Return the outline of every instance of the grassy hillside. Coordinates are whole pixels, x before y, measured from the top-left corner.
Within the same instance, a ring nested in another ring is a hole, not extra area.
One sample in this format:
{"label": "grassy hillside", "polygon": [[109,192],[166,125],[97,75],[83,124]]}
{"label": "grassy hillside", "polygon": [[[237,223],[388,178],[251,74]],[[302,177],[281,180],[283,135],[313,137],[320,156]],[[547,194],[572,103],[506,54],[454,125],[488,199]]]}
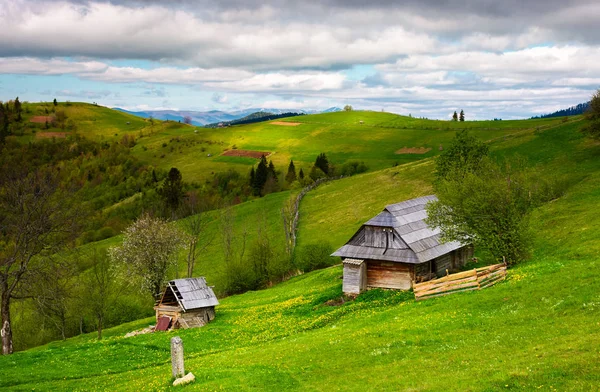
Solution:
{"label": "grassy hillside", "polygon": [[[361,111],[328,113],[296,117],[245,125],[214,129],[200,128],[176,122],[153,121],[99,106],[81,103],[61,103],[55,108],[51,103],[25,104],[27,113],[23,116],[27,127],[23,138],[29,140],[63,132],[67,134],[75,132],[95,140],[120,140],[126,135],[136,137],[137,143],[133,148],[133,154],[145,163],[167,171],[172,167],[177,167],[182,173],[185,180],[198,182],[211,178],[214,173],[233,169],[241,172],[245,175],[257,160],[245,157],[223,156],[224,151],[235,149],[269,152],[273,154],[269,157],[279,170],[285,170],[291,158],[295,161],[297,169],[303,168],[307,173],[319,152],[326,152],[331,162],[339,166],[351,160],[364,161],[372,171],[437,155],[441,146],[447,145],[457,130],[470,128],[483,140],[494,140],[507,136],[560,125],[563,119],[544,119],[509,121],[490,121],[456,122],[420,119],[388,113]],[[52,110],[65,112],[68,121],[75,125],[74,129],[53,128],[45,129],[44,124],[35,124],[28,122],[35,116],[53,115]],[[289,127],[281,124],[296,124]]]}
{"label": "grassy hillside", "polygon": [[[213,323],[198,329],[123,338],[124,333],[153,323],[152,317],[106,331],[109,338],[96,342],[93,333],[0,358],[0,387],[12,390],[161,390],[170,388],[169,338],[181,335],[185,346],[187,370],[194,373],[198,380],[186,390],[327,390],[405,390],[426,391],[449,390],[595,390],[600,383],[600,323],[600,219],[596,213],[600,192],[600,145],[581,139],[577,123],[539,129],[527,120],[520,129],[516,123],[491,145],[496,156],[526,155],[531,165],[540,165],[544,172],[568,178],[570,186],[564,196],[536,210],[532,220],[535,237],[534,257],[510,270],[507,281],[491,288],[415,303],[409,293],[375,290],[362,294],[357,300],[339,305],[342,268],[337,266],[296,277],[270,289],[224,298]],[[302,204],[299,245],[324,239],[339,246],[366,220],[388,203],[431,192],[432,161],[427,160],[340,180],[323,186],[308,194]],[[277,230],[278,208],[288,195],[284,193],[237,206],[238,225],[251,224],[261,210],[268,214],[274,234]],[[208,261],[217,256],[218,244],[205,257]],[[334,115],[306,116],[324,121]]]}

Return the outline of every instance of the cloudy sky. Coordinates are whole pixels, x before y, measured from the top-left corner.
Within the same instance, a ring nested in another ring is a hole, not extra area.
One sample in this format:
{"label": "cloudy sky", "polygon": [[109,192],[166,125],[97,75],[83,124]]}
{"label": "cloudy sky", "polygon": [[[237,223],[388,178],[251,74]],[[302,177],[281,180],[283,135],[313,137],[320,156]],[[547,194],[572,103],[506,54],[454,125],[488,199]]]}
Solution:
{"label": "cloudy sky", "polygon": [[454,110],[464,109],[468,119],[521,118],[552,111],[586,101],[600,85],[600,2],[596,0],[419,0],[392,1],[378,0],[297,0],[153,1],[143,0],[88,1],[0,0],[0,101],[16,97],[29,101],[67,100],[93,102],[130,109],[231,110],[258,107],[290,109],[319,109],[350,104],[359,109],[380,110],[433,118],[449,118]]}

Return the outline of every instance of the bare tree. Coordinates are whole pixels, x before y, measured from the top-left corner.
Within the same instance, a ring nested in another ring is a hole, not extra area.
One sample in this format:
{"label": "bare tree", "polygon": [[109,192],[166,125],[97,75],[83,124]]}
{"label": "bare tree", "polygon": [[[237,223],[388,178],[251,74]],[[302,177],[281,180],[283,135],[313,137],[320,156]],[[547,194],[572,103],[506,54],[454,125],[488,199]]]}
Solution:
{"label": "bare tree", "polygon": [[95,250],[88,256],[91,263],[91,267],[82,280],[86,291],[82,305],[91,312],[96,320],[98,340],[102,340],[102,333],[108,311],[115,305],[123,291],[128,287],[127,280],[121,278],[117,271],[117,267],[105,253],[99,253]]}
{"label": "bare tree", "polygon": [[295,225],[295,221],[297,213],[297,204],[298,202],[296,197],[290,197],[285,203],[281,211],[282,218],[284,231],[286,239],[286,253],[290,258],[293,253],[294,248],[296,240]]}
{"label": "bare tree", "polygon": [[184,222],[184,226],[188,233],[187,242],[187,277],[189,278],[193,277],[194,270],[198,256],[212,243],[214,236],[210,236],[206,229],[209,222],[208,216],[203,211],[198,211],[198,213],[187,218]]}
{"label": "bare tree", "polygon": [[28,174],[14,170],[0,170],[0,288],[1,296],[0,307],[1,319],[2,355],[11,354],[13,350],[13,332],[11,328],[10,304],[12,299],[18,299],[24,288],[22,283],[33,268],[46,263],[52,263],[53,259],[46,257],[63,248],[77,237],[80,231],[84,213],[80,205],[75,203],[73,192],[60,187],[60,183],[57,173],[49,169]]}
{"label": "bare tree", "polygon": [[67,323],[74,295],[75,281],[78,272],[73,262],[67,258],[57,258],[52,261],[42,264],[40,269],[32,271],[29,285],[36,309],[43,318],[53,324],[60,334],[62,339],[66,340]]}
{"label": "bare tree", "polygon": [[231,208],[227,207],[223,212],[220,219],[222,240],[224,254],[227,290],[229,293],[242,292],[246,290],[254,285],[254,276],[244,263],[244,258],[246,249],[247,233],[245,226],[241,234],[236,234],[234,228],[235,217]]}
{"label": "bare tree", "polygon": [[167,221],[144,214],[125,230],[123,244],[109,249],[109,254],[112,260],[122,262],[126,264],[130,273],[139,275],[142,279],[142,289],[148,290],[156,300],[160,297],[162,288],[166,280],[169,267],[176,266],[176,257],[183,244],[185,234]]}
{"label": "bare tree", "polygon": [[187,115],[183,117],[183,122],[186,124],[191,125],[192,123],[192,117],[188,115]]}

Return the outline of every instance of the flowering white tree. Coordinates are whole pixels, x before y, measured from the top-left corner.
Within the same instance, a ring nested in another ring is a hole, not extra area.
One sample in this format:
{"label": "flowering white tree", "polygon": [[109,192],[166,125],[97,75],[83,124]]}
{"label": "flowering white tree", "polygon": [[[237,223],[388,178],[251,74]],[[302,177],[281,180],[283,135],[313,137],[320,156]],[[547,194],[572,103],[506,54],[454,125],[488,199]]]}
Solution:
{"label": "flowering white tree", "polygon": [[173,225],[162,219],[152,217],[148,214],[144,214],[125,230],[123,244],[109,249],[110,256],[113,260],[124,263],[128,266],[129,271],[138,275],[142,278],[142,289],[150,292],[155,299],[159,299],[163,285],[166,281],[168,268],[177,262],[176,258],[186,239],[186,234],[182,232]]}

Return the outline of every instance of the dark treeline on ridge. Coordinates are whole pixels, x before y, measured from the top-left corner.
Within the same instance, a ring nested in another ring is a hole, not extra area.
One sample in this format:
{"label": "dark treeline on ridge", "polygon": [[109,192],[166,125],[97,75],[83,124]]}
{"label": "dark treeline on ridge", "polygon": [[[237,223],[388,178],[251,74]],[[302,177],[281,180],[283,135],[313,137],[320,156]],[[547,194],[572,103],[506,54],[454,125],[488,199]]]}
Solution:
{"label": "dark treeline on ridge", "polygon": [[277,119],[304,115],[304,113],[290,112],[283,113],[279,114],[275,114],[267,112],[256,112],[240,119],[230,121],[226,121],[217,123],[208,124],[203,127],[208,128],[216,128],[226,126],[238,125],[249,124],[258,122],[275,120]]}
{"label": "dark treeline on ridge", "polygon": [[585,113],[588,109],[590,105],[590,101],[585,103],[581,103],[577,105],[548,114],[537,116],[531,117],[531,119],[546,118],[550,118],[568,116],[580,115]]}

